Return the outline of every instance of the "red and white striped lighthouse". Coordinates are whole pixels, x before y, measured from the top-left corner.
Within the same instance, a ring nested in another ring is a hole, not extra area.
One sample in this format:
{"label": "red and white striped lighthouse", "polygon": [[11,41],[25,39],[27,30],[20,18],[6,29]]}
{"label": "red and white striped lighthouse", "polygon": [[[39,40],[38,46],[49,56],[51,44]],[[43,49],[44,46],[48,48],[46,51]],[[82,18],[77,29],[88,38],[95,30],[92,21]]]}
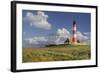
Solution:
{"label": "red and white striped lighthouse", "polygon": [[77,22],[73,21],[72,34],[73,35],[72,40],[73,41],[72,44],[77,44],[77,28],[76,23]]}

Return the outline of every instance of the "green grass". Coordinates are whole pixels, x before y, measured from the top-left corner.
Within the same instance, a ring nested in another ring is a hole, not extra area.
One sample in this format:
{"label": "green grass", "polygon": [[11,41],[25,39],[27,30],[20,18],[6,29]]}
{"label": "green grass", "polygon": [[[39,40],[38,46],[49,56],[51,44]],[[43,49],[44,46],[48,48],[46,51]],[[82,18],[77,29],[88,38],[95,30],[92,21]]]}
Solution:
{"label": "green grass", "polygon": [[61,61],[76,60],[83,60],[90,59],[91,55],[91,51],[90,53],[91,49],[90,51],[90,46],[86,45],[57,45],[53,46],[48,46],[44,48],[23,48],[23,54],[22,52],[23,58],[23,60],[22,60],[24,63],[29,62],[38,62],[53,61]]}

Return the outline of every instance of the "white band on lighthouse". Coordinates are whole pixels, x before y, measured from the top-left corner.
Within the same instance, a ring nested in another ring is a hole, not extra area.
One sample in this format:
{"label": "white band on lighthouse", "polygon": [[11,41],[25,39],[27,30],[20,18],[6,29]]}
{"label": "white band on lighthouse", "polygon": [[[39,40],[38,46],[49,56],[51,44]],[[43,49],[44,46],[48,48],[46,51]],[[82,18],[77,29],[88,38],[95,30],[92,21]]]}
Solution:
{"label": "white band on lighthouse", "polygon": [[77,29],[75,25],[73,28],[73,30],[75,30],[76,32]]}
{"label": "white band on lighthouse", "polygon": [[77,35],[76,33],[72,36],[76,39]]}

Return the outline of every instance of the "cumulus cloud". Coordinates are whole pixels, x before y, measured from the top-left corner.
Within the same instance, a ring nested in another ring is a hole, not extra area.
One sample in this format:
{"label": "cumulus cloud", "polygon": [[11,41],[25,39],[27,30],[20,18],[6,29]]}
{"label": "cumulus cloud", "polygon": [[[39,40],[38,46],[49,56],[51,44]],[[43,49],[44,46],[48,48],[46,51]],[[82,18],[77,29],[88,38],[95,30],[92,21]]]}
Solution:
{"label": "cumulus cloud", "polygon": [[89,39],[87,38],[89,37],[83,34],[79,31],[77,31],[77,37],[83,40],[85,39]]}
{"label": "cumulus cloud", "polygon": [[[48,41],[47,40],[45,37],[34,37],[25,39],[29,44],[43,44],[43,43]],[[40,43],[41,41],[42,43]]]}
{"label": "cumulus cloud", "polygon": [[80,42],[86,42],[84,43],[90,44],[90,32],[85,32],[85,34],[80,32],[79,30],[77,33],[77,37],[82,41]]}
{"label": "cumulus cloud", "polygon": [[61,28],[63,29],[58,29],[57,31],[57,35],[58,35],[55,41],[55,44],[64,44],[64,42],[66,39],[67,38],[70,36],[70,32],[65,28]]}
{"label": "cumulus cloud", "polygon": [[25,20],[28,20],[30,22],[30,26],[34,26],[34,27],[43,29],[47,30],[51,29],[51,25],[48,21],[47,18],[48,20],[48,14],[47,16],[44,12],[40,11],[37,11],[37,14],[33,14],[32,12],[27,12],[26,17],[25,15]]}
{"label": "cumulus cloud", "polygon": [[46,36],[38,37],[40,36],[36,37],[28,38],[24,39],[24,40],[27,44],[32,46],[33,47],[45,47],[46,45],[53,44],[64,44],[64,42],[66,39],[66,38],[58,36]]}
{"label": "cumulus cloud", "polygon": [[66,38],[62,36],[58,36],[55,41],[55,44],[64,44],[64,42],[66,39]]}
{"label": "cumulus cloud", "polygon": [[69,34],[69,31],[65,28],[61,28],[63,29],[58,29],[57,32],[58,35],[61,36],[65,36],[65,35]]}
{"label": "cumulus cloud", "polygon": [[87,36],[90,36],[90,32],[84,32],[83,34]]}
{"label": "cumulus cloud", "polygon": [[[59,28],[55,34],[57,35],[51,36],[36,36],[28,38],[25,38],[24,41],[28,43],[27,44],[32,46],[33,47],[37,46],[35,47],[41,47],[42,45],[42,47],[46,45],[53,44],[64,44],[64,42],[66,39],[66,37],[65,36],[70,34],[68,30],[64,28],[60,29]],[[44,15],[43,13],[42,15]],[[46,15],[46,17],[47,17],[47,16]]]}
{"label": "cumulus cloud", "polygon": [[81,37],[84,35],[79,31],[77,31],[77,35]]}

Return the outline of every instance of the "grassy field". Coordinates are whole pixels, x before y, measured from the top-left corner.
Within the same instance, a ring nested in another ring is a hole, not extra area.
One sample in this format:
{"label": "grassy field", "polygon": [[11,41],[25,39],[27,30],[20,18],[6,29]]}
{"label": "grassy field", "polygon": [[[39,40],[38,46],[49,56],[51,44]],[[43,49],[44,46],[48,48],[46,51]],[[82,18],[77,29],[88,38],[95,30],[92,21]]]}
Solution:
{"label": "grassy field", "polygon": [[23,58],[23,63],[32,62],[38,62],[53,61],[61,61],[76,60],[83,60],[90,59],[91,55],[91,51],[90,53],[91,49],[90,51],[90,46],[86,45],[58,45],[54,46],[48,46],[44,48],[23,48],[23,54],[22,52]]}

